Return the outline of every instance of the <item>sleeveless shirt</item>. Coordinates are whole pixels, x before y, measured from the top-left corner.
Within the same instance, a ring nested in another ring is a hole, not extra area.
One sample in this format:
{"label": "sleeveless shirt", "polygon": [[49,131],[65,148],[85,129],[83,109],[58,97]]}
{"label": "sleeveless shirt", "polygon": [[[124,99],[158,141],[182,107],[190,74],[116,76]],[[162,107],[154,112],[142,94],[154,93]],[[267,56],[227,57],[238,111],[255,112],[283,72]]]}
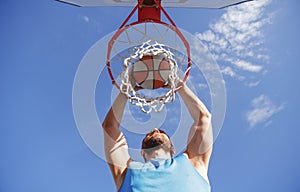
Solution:
{"label": "sleeveless shirt", "polygon": [[123,182],[118,192],[210,192],[210,186],[208,182],[202,177],[192,165],[188,159],[185,155],[182,154],[172,159],[154,159],[150,161],[145,163],[137,162],[131,162],[129,166]]}

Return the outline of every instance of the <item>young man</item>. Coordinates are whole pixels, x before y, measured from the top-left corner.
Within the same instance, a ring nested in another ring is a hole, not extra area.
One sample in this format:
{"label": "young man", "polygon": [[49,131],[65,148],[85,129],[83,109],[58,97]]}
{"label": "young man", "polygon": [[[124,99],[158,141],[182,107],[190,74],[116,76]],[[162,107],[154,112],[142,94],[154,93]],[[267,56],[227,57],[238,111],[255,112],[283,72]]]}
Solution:
{"label": "young man", "polygon": [[207,175],[210,157],[212,152],[213,137],[212,135],[211,116],[207,108],[193,92],[182,82],[181,87],[178,92],[188,109],[193,121],[190,131],[185,152],[174,157],[175,151],[172,142],[166,133],[156,128],[147,134],[143,140],[141,153],[146,163],[136,162],[131,159],[128,152],[128,146],[125,138],[123,134],[119,129],[120,123],[127,100],[126,96],[120,93],[114,102],[103,123],[106,157],[114,179],[117,191],[122,192],[168,192],[172,191],[181,192],[210,192],[210,185]]}

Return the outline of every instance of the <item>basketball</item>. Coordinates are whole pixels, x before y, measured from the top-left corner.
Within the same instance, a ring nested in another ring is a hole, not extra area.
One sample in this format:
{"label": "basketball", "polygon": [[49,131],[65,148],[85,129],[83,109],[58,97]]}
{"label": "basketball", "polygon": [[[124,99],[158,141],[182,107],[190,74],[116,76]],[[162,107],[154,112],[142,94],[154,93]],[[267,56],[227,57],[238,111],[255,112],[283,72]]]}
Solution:
{"label": "basketball", "polygon": [[145,89],[155,89],[160,88],[167,84],[169,76],[171,72],[171,67],[169,62],[162,54],[160,55],[146,55],[141,58],[141,59],[134,63],[133,64],[131,70],[131,74],[134,81],[140,86]]}

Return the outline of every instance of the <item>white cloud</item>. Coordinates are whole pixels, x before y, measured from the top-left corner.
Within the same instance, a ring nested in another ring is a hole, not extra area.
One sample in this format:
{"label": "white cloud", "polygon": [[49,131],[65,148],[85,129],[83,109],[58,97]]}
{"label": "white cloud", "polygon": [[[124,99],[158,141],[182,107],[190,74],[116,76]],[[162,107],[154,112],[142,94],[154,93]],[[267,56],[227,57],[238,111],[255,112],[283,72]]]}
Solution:
{"label": "white cloud", "polygon": [[83,20],[88,23],[89,23],[90,20],[88,16],[83,16]]}
{"label": "white cloud", "polygon": [[248,71],[251,72],[259,72],[261,71],[263,67],[258,65],[256,65],[247,61],[243,60],[236,60],[231,62],[233,63],[233,64],[242,70]]}
{"label": "white cloud", "polygon": [[255,87],[260,84],[260,81],[255,81],[257,82],[249,82],[247,85],[250,87]]}
{"label": "white cloud", "polygon": [[228,75],[232,77],[236,76],[236,74],[231,67],[228,66],[221,70],[221,71],[223,74]]}
{"label": "white cloud", "polygon": [[236,73],[231,67],[227,66],[222,69],[221,70],[221,74],[222,72],[225,76],[226,75],[237,78],[237,79],[242,80],[246,78],[237,74]]}
{"label": "white cloud", "polygon": [[265,95],[261,95],[258,97],[253,99],[251,103],[252,109],[248,111],[246,117],[248,122],[250,126],[250,128],[254,127],[256,124],[265,122],[265,123],[269,124],[272,116],[277,113],[284,109],[284,104],[277,106],[270,100],[270,98]]}
{"label": "white cloud", "polygon": [[267,54],[267,50],[263,48],[264,38],[264,27],[269,24],[273,16],[265,12],[266,6],[270,4],[271,0],[260,0],[258,1],[253,1],[234,6],[227,8],[224,14],[217,20],[213,23],[210,24],[210,29],[202,33],[195,34],[207,46],[219,64],[223,65],[223,74],[240,80],[244,80],[244,78],[240,78],[239,72],[259,73],[263,72],[263,66],[265,62],[268,62],[269,58]]}
{"label": "white cloud", "polygon": [[208,88],[208,85],[204,83],[198,83],[197,86],[197,88],[201,89],[199,90],[206,89]]}

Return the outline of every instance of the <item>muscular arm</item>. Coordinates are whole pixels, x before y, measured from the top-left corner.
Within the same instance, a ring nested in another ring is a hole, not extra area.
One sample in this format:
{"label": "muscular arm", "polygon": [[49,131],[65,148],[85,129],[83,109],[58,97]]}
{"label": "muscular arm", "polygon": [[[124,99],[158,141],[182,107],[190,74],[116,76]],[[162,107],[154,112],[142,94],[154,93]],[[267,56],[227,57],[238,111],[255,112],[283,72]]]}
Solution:
{"label": "muscular arm", "polygon": [[112,106],[107,114],[102,126],[104,130],[104,141],[106,157],[108,163],[116,185],[118,190],[123,182],[126,171],[128,165],[131,160],[128,152],[128,148],[126,140],[123,134],[119,129],[124,110],[127,100],[126,96],[120,93],[115,100]]}
{"label": "muscular arm", "polygon": [[182,84],[182,88],[179,91],[179,93],[184,102],[187,107],[190,114],[194,121],[190,129],[188,140],[187,148],[185,152],[193,166],[194,166],[199,173],[205,177],[207,177],[207,173],[210,156],[211,156],[213,140],[211,122],[211,114],[201,100],[184,84]]}

